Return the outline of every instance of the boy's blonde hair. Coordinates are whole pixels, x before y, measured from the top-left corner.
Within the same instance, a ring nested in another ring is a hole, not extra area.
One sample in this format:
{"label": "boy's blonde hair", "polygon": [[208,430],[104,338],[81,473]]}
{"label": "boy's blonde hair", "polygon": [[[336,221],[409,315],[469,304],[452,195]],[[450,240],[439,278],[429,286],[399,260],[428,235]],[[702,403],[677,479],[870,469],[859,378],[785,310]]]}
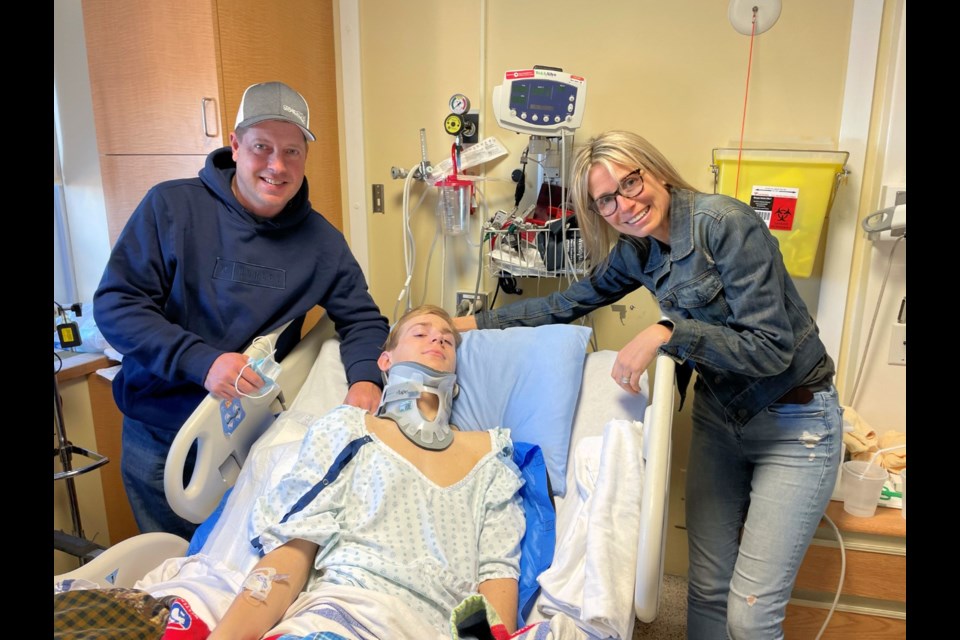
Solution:
{"label": "boy's blonde hair", "polygon": [[448,312],[439,306],[428,304],[424,304],[406,311],[397,322],[391,330],[384,346],[384,351],[392,351],[397,345],[399,341],[399,336],[407,321],[414,316],[423,315],[434,315],[439,317],[446,322],[452,330],[455,342],[455,346],[459,346],[462,340],[461,335],[454,325],[451,317]]}

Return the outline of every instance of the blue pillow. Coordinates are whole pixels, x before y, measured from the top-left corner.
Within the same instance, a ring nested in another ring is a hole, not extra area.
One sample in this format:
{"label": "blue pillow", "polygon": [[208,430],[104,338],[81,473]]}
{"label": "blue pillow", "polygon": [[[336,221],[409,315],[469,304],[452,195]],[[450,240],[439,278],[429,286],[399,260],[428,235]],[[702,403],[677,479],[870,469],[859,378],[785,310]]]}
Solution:
{"label": "blue pillow", "polygon": [[457,374],[460,391],[453,404],[451,421],[462,430],[481,430],[499,426],[511,429],[512,441],[536,444],[542,449],[554,495],[564,496],[568,453],[574,416],[580,389],[587,343],[592,329],[576,325],[545,325],[537,327],[518,327],[469,331],[463,334],[463,340],[458,350]]}

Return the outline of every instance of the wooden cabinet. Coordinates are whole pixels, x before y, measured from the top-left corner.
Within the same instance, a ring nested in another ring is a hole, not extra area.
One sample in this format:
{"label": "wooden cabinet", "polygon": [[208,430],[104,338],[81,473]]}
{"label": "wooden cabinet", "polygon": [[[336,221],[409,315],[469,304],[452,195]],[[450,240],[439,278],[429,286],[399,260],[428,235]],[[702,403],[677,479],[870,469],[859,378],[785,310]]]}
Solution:
{"label": "wooden cabinet", "polygon": [[[841,532],[846,556],[845,577],[839,600],[830,622],[823,635],[823,640],[859,637],[886,640],[906,638],[906,524],[899,509],[878,508],[873,518],[858,518],[844,512],[842,501],[831,501],[826,513]],[[786,640],[798,640],[815,637],[835,597],[840,575],[841,555],[833,528],[824,520],[819,528],[800,568],[783,627]]]}
{"label": "wooden cabinet", "polygon": [[244,89],[252,83],[277,80],[286,82],[304,94],[310,106],[310,127],[319,140],[310,144],[306,170],[313,207],[342,230],[342,215],[333,10],[332,0],[288,0],[267,10],[250,0],[83,0],[83,14],[94,114],[111,246],[132,212],[150,187],[164,180],[195,176],[210,151],[228,144]]}

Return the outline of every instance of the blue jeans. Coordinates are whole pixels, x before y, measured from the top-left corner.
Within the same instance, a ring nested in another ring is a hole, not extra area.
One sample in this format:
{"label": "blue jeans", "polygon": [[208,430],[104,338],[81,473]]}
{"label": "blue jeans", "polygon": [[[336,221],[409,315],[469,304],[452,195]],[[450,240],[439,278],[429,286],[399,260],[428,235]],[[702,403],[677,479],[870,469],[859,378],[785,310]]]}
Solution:
{"label": "blue jeans", "polygon": [[[129,502],[139,529],[142,533],[158,531],[168,532],[190,540],[198,525],[188,521],[176,514],[168,504],[163,486],[164,470],[167,454],[176,435],[175,431],[157,428],[124,416],[123,421],[121,465],[121,475]],[[192,476],[194,457],[192,452],[185,464],[184,483]]]}
{"label": "blue jeans", "polygon": [[688,636],[691,640],[736,639],[783,639],[782,623],[798,569],[830,498],[838,471],[842,436],[842,416],[835,387],[830,387],[805,404],[772,404],[740,428],[724,418],[723,410],[706,388],[696,394],[693,409],[693,430],[686,485],[686,517],[689,545]]}

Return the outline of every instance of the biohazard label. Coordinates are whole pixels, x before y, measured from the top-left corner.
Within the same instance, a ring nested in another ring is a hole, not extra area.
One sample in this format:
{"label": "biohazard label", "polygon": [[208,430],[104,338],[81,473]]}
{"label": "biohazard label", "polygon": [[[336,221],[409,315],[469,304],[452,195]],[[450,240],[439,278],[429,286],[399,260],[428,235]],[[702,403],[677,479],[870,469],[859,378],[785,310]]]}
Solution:
{"label": "biohazard label", "polygon": [[764,220],[771,230],[792,231],[794,227],[794,220],[799,192],[799,188],[765,186],[754,186],[751,193],[750,204]]}

